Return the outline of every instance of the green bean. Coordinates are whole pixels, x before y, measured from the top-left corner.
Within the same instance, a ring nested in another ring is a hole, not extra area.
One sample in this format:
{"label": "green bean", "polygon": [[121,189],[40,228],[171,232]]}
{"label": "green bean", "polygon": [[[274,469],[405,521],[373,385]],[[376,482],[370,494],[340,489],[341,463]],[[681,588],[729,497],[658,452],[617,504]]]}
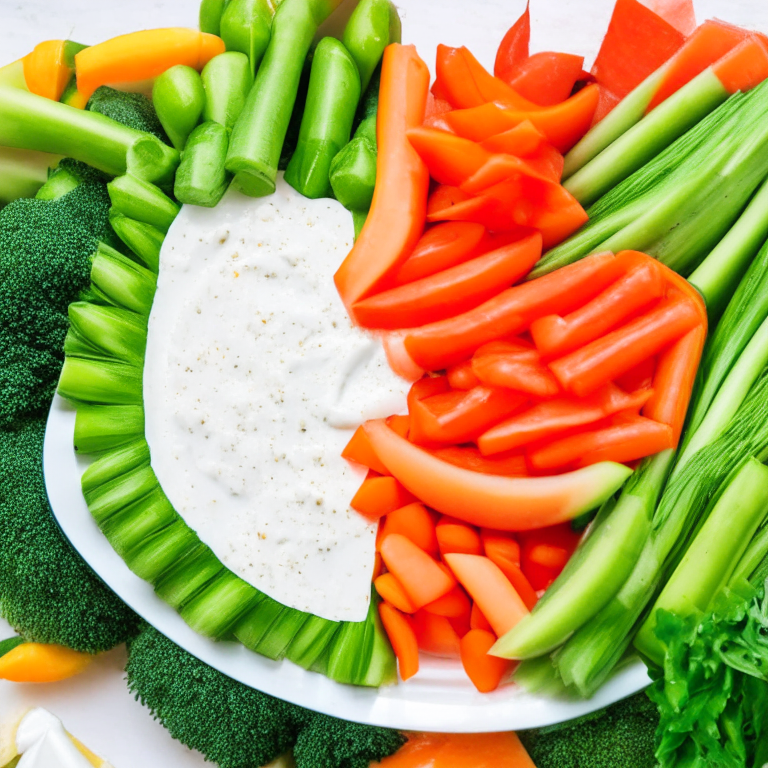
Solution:
{"label": "green bean", "polygon": [[367,211],[370,207],[375,186],[377,155],[376,146],[362,136],[357,136],[334,157],[330,171],[330,183],[335,197],[346,209],[354,211]]}
{"label": "green bean", "polygon": [[223,13],[228,5],[230,0],[202,0],[199,11],[199,26],[201,32],[217,35],[220,35],[220,24]]}
{"label": "green bean", "polygon": [[231,131],[242,110],[249,91],[253,84],[253,75],[251,71],[248,58],[243,52],[231,51],[216,56],[204,67],[201,76],[206,98],[203,113],[203,122],[218,122]]}
{"label": "green bean", "polygon": [[298,145],[285,173],[285,180],[298,191],[310,198],[330,197],[332,193],[329,176],[331,164],[337,154],[349,141],[352,126],[360,97],[360,78],[354,61],[341,42],[331,37],[325,37],[318,45],[313,59],[307,101],[299,135]]}
{"label": "green bean", "polygon": [[153,87],[152,100],[159,119],[174,147],[179,150],[183,149],[189,135],[200,119],[205,102],[205,94],[200,74],[191,67],[183,65],[175,65],[158,77]]}
{"label": "green bean", "polygon": [[384,50],[389,44],[401,42],[401,22],[396,8],[390,0],[361,0],[349,19],[343,34],[342,41],[356,62],[360,74],[362,89],[366,89],[377,66],[381,60]]}
{"label": "green bean", "polygon": [[248,56],[252,77],[257,70],[266,50],[270,40],[273,17],[280,0],[231,0],[221,16],[220,34],[225,43],[227,51],[242,52]]}
{"label": "green bean", "polygon": [[234,182],[237,188],[249,195],[258,197],[274,193],[278,163],[293,109],[305,60],[318,27],[339,4],[342,0],[285,0],[275,14],[270,42],[243,111],[233,130],[226,164],[227,170],[235,174]]}
{"label": "green bean", "polygon": [[128,217],[154,226],[163,232],[167,232],[179,212],[180,207],[156,186],[128,174],[114,178],[107,186],[113,208]]}
{"label": "green bean", "polygon": [[176,175],[174,192],[178,200],[182,203],[214,208],[227,190],[231,178],[224,167],[228,146],[228,130],[218,122],[206,122],[197,127],[190,136],[182,156],[182,160]]}

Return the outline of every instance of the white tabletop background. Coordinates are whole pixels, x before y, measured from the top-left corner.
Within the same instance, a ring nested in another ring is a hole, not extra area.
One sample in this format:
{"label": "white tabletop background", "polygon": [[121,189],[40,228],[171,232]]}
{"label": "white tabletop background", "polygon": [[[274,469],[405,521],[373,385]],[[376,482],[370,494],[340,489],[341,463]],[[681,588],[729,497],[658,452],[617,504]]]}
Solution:
{"label": "white tabletop background", "polygon": [[[0,747],[4,738],[3,725],[15,721],[23,711],[37,705],[46,707],[63,719],[67,728],[117,768],[140,766],[171,768],[199,768],[210,764],[174,740],[129,693],[124,681],[125,652],[122,647],[100,657],[84,675],[57,685],[18,685],[0,681]],[[195,0],[55,0],[0,0],[0,67],[27,54],[36,43],[49,39],[70,39],[91,45],[116,35],[143,28],[196,25],[198,4]],[[422,56],[432,68],[436,44],[467,45],[486,66],[491,66],[500,38],[525,7],[522,0],[395,0],[402,13],[404,42],[416,42]],[[532,51],[559,50],[585,55],[587,69],[591,64],[607,24],[615,0],[532,0]],[[698,21],[713,17],[768,32],[768,4],[763,0],[695,0]],[[10,628],[0,619],[0,640],[12,634]],[[338,13],[348,13],[356,0],[345,0]]]}

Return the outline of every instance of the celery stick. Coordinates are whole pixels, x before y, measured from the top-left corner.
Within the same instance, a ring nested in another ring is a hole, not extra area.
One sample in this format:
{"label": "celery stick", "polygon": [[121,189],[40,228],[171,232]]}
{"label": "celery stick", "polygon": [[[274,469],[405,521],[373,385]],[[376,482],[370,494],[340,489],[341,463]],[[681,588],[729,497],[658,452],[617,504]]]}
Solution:
{"label": "celery stick", "polygon": [[292,608],[286,607],[257,645],[255,651],[273,660],[279,660],[285,657],[287,650],[296,635],[311,617],[311,615]]}
{"label": "celery stick", "polygon": [[106,173],[116,176],[129,172],[142,179],[164,185],[171,181],[179,159],[178,152],[151,135],[127,127],[97,113],[78,109],[20,90],[0,85],[0,145],[22,149],[51,152],[80,160]]}
{"label": "celery stick", "polygon": [[261,62],[270,40],[272,24],[276,8],[282,0],[231,0],[222,14],[220,24],[220,35],[225,43],[227,51],[241,52],[248,57],[251,77],[253,77]]}
{"label": "celery stick", "polygon": [[209,547],[201,543],[189,552],[160,579],[155,586],[155,593],[167,603],[177,610],[181,607],[225,568]]}
{"label": "celery stick", "polygon": [[341,625],[339,622],[335,622],[312,615],[308,618],[290,644],[286,652],[286,658],[305,669],[310,669],[323,654],[329,646]]}
{"label": "celery stick", "polygon": [[262,593],[256,600],[254,604],[247,613],[243,615],[232,629],[233,634],[238,641],[250,650],[255,651],[259,645],[268,635],[271,628],[280,617],[289,608]]}
{"label": "celery stick", "polygon": [[389,44],[401,42],[401,22],[396,6],[389,0],[361,0],[353,12],[343,32],[342,41],[356,63],[360,76],[362,91],[366,89],[376,68],[381,60],[384,50]]}
{"label": "celery stick", "polygon": [[651,612],[635,637],[634,644],[639,651],[658,665],[662,667],[665,648],[654,632],[657,611],[664,610],[675,613],[683,618],[698,612],[705,613],[711,606],[712,600],[722,587],[726,586],[751,540],[768,513],[768,467],[749,457],[736,470],[676,569],[662,591]]}
{"label": "celery stick", "polygon": [[127,565],[137,576],[153,584],[192,548],[199,543],[199,538],[178,515],[176,520],[167,527],[149,538],[138,547],[126,553],[124,559]]}
{"label": "celery stick", "polygon": [[762,526],[752,539],[732,575],[729,584],[733,585],[742,580],[750,581],[759,585],[763,584],[768,574],[760,579],[762,566],[767,563],[766,558],[768,554],[768,525],[764,522]]}
{"label": "celery stick", "polygon": [[215,207],[224,195],[232,178],[225,169],[225,162],[229,140],[227,128],[216,122],[206,122],[197,127],[190,136],[182,156],[182,160],[177,173],[174,189],[175,196],[181,203],[207,207]]}
{"label": "celery stick", "polygon": [[103,354],[128,363],[139,364],[143,361],[147,338],[147,330],[146,317],[123,309],[99,306],[88,302],[72,302],[68,308],[68,314],[72,328]]}
{"label": "celery stick", "polygon": [[48,180],[49,172],[58,165],[61,156],[43,152],[14,149],[0,147],[0,207],[19,198],[30,198],[35,196],[38,191]]}
{"label": "celery stick", "polygon": [[152,225],[137,221],[126,216],[111,208],[110,213],[110,224],[117,235],[153,273],[159,272],[159,261],[160,253],[165,236],[163,232]]}
{"label": "celery stick", "polygon": [[90,360],[73,357],[66,357],[58,385],[58,393],[66,399],[96,404],[115,405],[139,405],[143,404],[142,385],[142,367],[103,360]]}
{"label": "celery stick", "polygon": [[76,452],[83,454],[96,453],[118,447],[134,440],[144,435],[144,412],[142,406],[113,406],[79,405],[76,412],[74,436],[74,447]]}
{"label": "celery stick", "polygon": [[707,69],[665,101],[619,137],[608,147],[568,179],[563,185],[583,205],[589,205],[654,157],[726,100],[730,94],[711,70]]}
{"label": "celery stick", "polygon": [[107,245],[100,243],[93,257],[91,271],[92,284],[113,303],[124,308],[148,315],[151,309],[156,287],[156,275]]}
{"label": "celery stick", "polygon": [[177,514],[159,486],[149,494],[111,516],[102,526],[101,530],[113,548],[122,558],[145,542],[149,538],[175,521]]}
{"label": "celery stick", "polygon": [[205,102],[205,93],[200,75],[194,68],[184,65],[177,65],[168,69],[157,78],[152,89],[152,102],[161,124],[176,149],[180,151],[184,149],[188,137],[200,120]]}
{"label": "celery stick", "polygon": [[233,129],[226,166],[235,176],[235,186],[246,194],[258,197],[274,193],[278,164],[297,93],[305,60],[318,27],[339,4],[342,0],[285,0],[275,14],[270,42],[243,111]]}
{"label": "celery stick", "polygon": [[342,44],[334,38],[326,37],[318,44],[312,63],[308,95],[300,130],[298,144],[285,172],[285,180],[299,192],[312,199],[332,196],[332,191],[329,177],[332,162],[339,151],[348,143],[361,92],[360,79],[355,62]]}
{"label": "celery stick", "polygon": [[114,179],[106,185],[113,208],[118,212],[137,221],[152,225],[164,233],[168,231],[179,212],[180,206],[154,185],[130,175],[124,175]]}
{"label": "celery stick", "polygon": [[229,51],[211,59],[202,71],[201,76],[205,92],[205,105],[203,111],[203,122],[218,122],[231,131],[242,110],[254,80],[250,67],[248,58],[245,54],[235,51]]}
{"label": "celery stick", "polygon": [[148,466],[150,461],[149,447],[143,437],[107,452],[96,460],[86,469],[81,478],[81,487],[84,492],[91,492],[100,486],[118,478],[123,474],[142,466]]}
{"label": "celery stick", "polygon": [[225,570],[199,593],[183,606],[179,613],[186,623],[199,634],[217,639],[223,638],[242,615],[248,611],[260,594],[256,589],[229,571]]}
{"label": "celery stick", "polygon": [[159,483],[151,467],[145,463],[96,488],[83,491],[88,508],[98,525],[103,525],[108,518],[142,498],[159,487]]}

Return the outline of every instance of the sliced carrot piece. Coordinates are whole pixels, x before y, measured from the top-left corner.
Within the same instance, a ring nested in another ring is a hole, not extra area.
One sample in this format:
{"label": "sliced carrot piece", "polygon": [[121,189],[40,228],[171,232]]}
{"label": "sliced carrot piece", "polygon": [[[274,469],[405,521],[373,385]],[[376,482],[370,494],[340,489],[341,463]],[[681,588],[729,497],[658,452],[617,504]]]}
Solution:
{"label": "sliced carrot piece", "polygon": [[572,466],[583,467],[603,461],[612,461],[624,463],[643,458],[673,447],[674,441],[672,427],[643,417],[637,417],[631,421],[558,439],[529,451],[528,459],[532,467],[539,471],[554,470]]}
{"label": "sliced carrot piece", "polygon": [[68,679],[82,673],[91,663],[96,656],[76,651],[58,645],[34,643],[21,643],[0,658],[0,679],[18,683],[52,683]]}
{"label": "sliced carrot piece", "polygon": [[738,46],[712,66],[713,71],[730,95],[740,91],[746,92],[763,82],[768,76],[768,48],[759,35],[753,35],[745,40]]}
{"label": "sliced carrot piece", "polygon": [[530,16],[529,5],[527,1],[525,11],[521,16],[506,33],[498,49],[495,61],[494,70],[495,76],[506,82],[513,74],[517,66],[526,60],[529,55],[530,33]]}
{"label": "sliced carrot piece", "polygon": [[480,693],[488,693],[494,691],[516,666],[515,662],[489,655],[490,648],[495,644],[497,638],[493,633],[480,629],[473,629],[461,639],[461,658],[463,667],[473,684]]}
{"label": "sliced carrot piece", "polygon": [[389,474],[384,466],[378,459],[372,449],[365,433],[361,427],[358,427],[350,441],[341,453],[342,457],[350,461],[366,467],[381,475],[385,475]]}
{"label": "sliced carrot piece", "polygon": [[486,556],[494,559],[493,555],[509,559],[512,563],[520,564],[520,543],[509,533],[485,528],[481,532],[481,538],[483,546],[483,551]]}
{"label": "sliced carrot piece", "polygon": [[393,511],[416,501],[415,497],[411,494],[393,477],[374,475],[370,475],[365,479],[350,503],[352,508],[371,521],[375,521]]}
{"label": "sliced carrot piece", "polygon": [[449,592],[455,585],[455,581],[441,569],[436,561],[407,538],[399,534],[391,534],[382,541],[380,549],[384,562],[388,569],[402,585],[406,593],[417,609],[433,602]]}
{"label": "sliced carrot piece", "polygon": [[479,380],[472,370],[472,366],[471,359],[447,368],[447,376],[450,387],[455,390],[469,390],[480,384]]}
{"label": "sliced carrot piece", "polygon": [[453,134],[422,126],[408,130],[407,137],[411,144],[428,168],[430,176],[440,184],[458,186],[481,168],[493,156],[476,143]]}
{"label": "sliced carrot piece", "polygon": [[433,614],[451,618],[469,617],[471,610],[471,604],[466,594],[462,588],[457,585],[452,590],[442,597],[424,606],[423,610]]}
{"label": "sliced carrot piece", "polygon": [[584,397],[636,366],[644,360],[657,354],[670,344],[678,340],[700,323],[700,317],[695,305],[687,299],[669,298],[638,318],[569,354],[550,363],[550,368],[564,388],[580,397]]}
{"label": "sliced carrot piece", "polygon": [[457,521],[452,521],[448,518],[442,518],[436,526],[436,534],[441,555],[443,556],[448,553],[483,554],[483,546],[480,535],[474,527]]}
{"label": "sliced carrot piece", "polygon": [[418,644],[411,619],[386,602],[381,602],[378,607],[379,613],[384,627],[398,661],[398,666],[401,679],[404,681],[412,677],[417,673],[419,668]]}
{"label": "sliced carrot piece", "polygon": [[511,77],[505,81],[522,96],[541,106],[553,106],[566,100],[571,94],[576,83],[580,79],[584,62],[584,57],[571,54],[554,52],[541,52],[533,55],[516,66]]}
{"label": "sliced carrot piece", "polygon": [[410,418],[406,415],[394,415],[387,418],[386,422],[387,426],[393,430],[397,434],[404,438],[407,438],[410,430]]}
{"label": "sliced carrot piece", "polygon": [[666,288],[664,278],[656,260],[648,257],[630,268],[627,273],[592,300],[565,318],[553,315],[538,319],[531,324],[530,331],[536,346],[543,356],[553,357],[565,354],[599,338],[663,295]]}
{"label": "sliced carrot piece", "polygon": [[375,581],[382,574],[384,570],[383,561],[381,557],[380,552],[376,551],[374,558],[374,565],[372,577],[372,581]]}
{"label": "sliced carrot piece", "polygon": [[627,392],[637,392],[643,390],[648,390],[652,388],[657,362],[657,357],[651,357],[621,376],[616,378],[614,383],[621,389]]}
{"label": "sliced carrot piece", "polygon": [[[414,442],[426,442],[427,439],[423,432],[423,417],[429,416],[429,410],[420,408],[420,401],[439,394],[450,392],[450,387],[446,376],[425,376],[414,382],[410,389],[407,398],[407,405],[409,413],[409,427],[407,435],[408,439]],[[421,418],[413,419],[411,415],[418,411]]]}
{"label": "sliced carrot piece", "polygon": [[165,28],[139,31],[119,36],[80,51],[75,57],[78,90],[86,102],[99,86],[111,84],[123,84],[154,79],[173,66],[184,64],[200,71],[206,63],[225,50],[224,42],[217,36],[186,28]]}
{"label": "sliced carrot piece", "polygon": [[429,176],[426,166],[411,145],[406,136],[409,129],[422,125],[429,84],[429,71],[412,46],[393,44],[386,49],[383,57],[377,124],[377,134],[379,146],[376,187],[368,218],[353,248],[334,276],[336,286],[343,301],[348,308],[361,298],[375,291],[377,285],[400,266],[410,254],[421,236],[425,223]]}
{"label": "sliced carrot piece", "polygon": [[495,426],[478,438],[478,446],[483,455],[492,455],[499,452],[512,450],[549,437],[597,422],[621,411],[640,410],[651,398],[654,392],[648,391],[628,394],[612,384],[608,385],[587,398],[564,397],[534,405],[529,409]]}
{"label": "sliced carrot piece", "polygon": [[488,620],[497,636],[501,637],[518,623],[529,611],[520,597],[499,568],[486,556],[452,553],[445,555],[445,560],[459,581]]}
{"label": "sliced carrot piece", "polygon": [[505,387],[546,399],[560,393],[560,387],[556,379],[541,361],[539,353],[535,350],[522,349],[513,343],[503,342],[493,342],[478,349],[472,360],[473,371],[481,382],[489,386]]}
{"label": "sliced carrot piece", "polygon": [[473,175],[466,179],[460,186],[461,190],[469,194],[476,195],[484,192],[491,187],[506,181],[513,180],[525,176],[547,182],[547,178],[537,173],[525,160],[509,155],[492,155]]}
{"label": "sliced carrot piece", "polygon": [[475,602],[473,603],[471,611],[470,624],[470,629],[481,629],[489,632],[493,631],[490,624]]}
{"label": "sliced carrot piece", "polygon": [[481,145],[484,149],[490,152],[507,154],[519,157],[526,157],[537,151],[546,140],[544,134],[536,128],[530,120],[526,120],[515,127],[501,133],[492,136],[483,141]]}
{"label": "sliced carrot piece", "polygon": [[389,535],[396,533],[407,537],[422,550],[434,556],[438,554],[438,542],[435,531],[435,523],[432,516],[421,503],[413,503],[395,510],[388,514],[384,520],[379,533],[380,542]]}
{"label": "sliced carrot piece", "polygon": [[485,228],[478,224],[465,222],[450,222],[437,225],[427,230],[415,247],[413,252],[400,268],[393,281],[398,285],[409,283],[465,262],[482,252],[480,248],[486,232]]}
{"label": "sliced carrot piece", "polygon": [[414,614],[412,624],[420,650],[431,655],[447,658],[460,658],[460,639],[449,620],[444,616],[428,612],[425,608]]}
{"label": "sliced carrot piece", "polygon": [[532,547],[529,554],[530,561],[546,568],[562,570],[568,562],[570,555],[568,551],[564,548],[548,544],[537,544]]}
{"label": "sliced carrot piece", "polygon": [[402,337],[407,353],[416,364],[427,370],[439,370],[465,360],[481,345],[502,337],[516,335],[528,327],[533,320],[554,313],[569,313],[593,298],[621,275],[622,269],[614,254],[604,253],[590,256],[533,281],[508,289],[475,309],[451,319],[438,322],[408,332]]}
{"label": "sliced carrot piece", "polygon": [[495,455],[491,457],[484,457],[475,446],[448,446],[429,450],[433,455],[443,461],[465,469],[484,474],[512,477],[525,477],[528,473],[526,460],[522,454],[510,452]]}
{"label": "sliced carrot piece", "polygon": [[65,47],[68,41],[60,40],[50,40],[38,44],[23,60],[24,79],[30,92],[55,101],[59,101],[71,78],[73,71],[65,60]]}
{"label": "sliced carrot piece", "polygon": [[429,197],[427,208],[427,218],[429,222],[441,219],[435,219],[436,215],[460,204],[464,203],[470,199],[469,195],[461,191],[458,187],[454,187],[446,185],[438,185]]}
{"label": "sliced carrot piece", "polygon": [[378,576],[374,581],[374,585],[380,597],[401,611],[409,614],[413,614],[417,610],[400,583],[392,573],[385,573]]}
{"label": "sliced carrot piece", "polygon": [[582,537],[572,530],[569,524],[564,524],[527,532],[520,534],[522,547],[521,552],[521,567],[532,588],[539,591],[547,589],[559,575],[562,569],[547,567],[535,561],[530,557],[536,548],[544,545],[564,549],[570,558]]}

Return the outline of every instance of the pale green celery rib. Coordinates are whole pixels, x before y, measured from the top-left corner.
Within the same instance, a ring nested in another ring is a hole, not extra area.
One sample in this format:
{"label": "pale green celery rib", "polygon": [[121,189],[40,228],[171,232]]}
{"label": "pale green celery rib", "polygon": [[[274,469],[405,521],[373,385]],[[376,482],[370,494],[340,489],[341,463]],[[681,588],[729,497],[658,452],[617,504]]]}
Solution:
{"label": "pale green celery rib", "polygon": [[583,205],[589,205],[654,157],[726,100],[730,95],[715,74],[709,68],[695,78],[634,125],[564,183],[565,188]]}
{"label": "pale green celery rib", "polygon": [[86,302],[75,302],[69,305],[68,314],[72,327],[88,342],[101,351],[122,361],[139,364],[143,361],[147,338],[147,317],[121,308],[100,306]]}
{"label": "pale green celery rib", "polygon": [[653,73],[630,93],[600,122],[589,131],[566,155],[562,179],[567,180],[636,124],[643,118],[669,66],[665,65]]}
{"label": "pale green celery rib", "polygon": [[760,567],[764,562],[768,553],[768,525],[765,521],[761,528],[753,538],[730,579],[729,584],[733,585],[743,580],[752,581],[756,573],[760,571]]}
{"label": "pale green celery rib", "polygon": [[62,156],[38,151],[13,149],[5,147],[0,147],[0,207],[17,199],[34,197],[38,191],[46,182],[50,171],[57,166]]}

